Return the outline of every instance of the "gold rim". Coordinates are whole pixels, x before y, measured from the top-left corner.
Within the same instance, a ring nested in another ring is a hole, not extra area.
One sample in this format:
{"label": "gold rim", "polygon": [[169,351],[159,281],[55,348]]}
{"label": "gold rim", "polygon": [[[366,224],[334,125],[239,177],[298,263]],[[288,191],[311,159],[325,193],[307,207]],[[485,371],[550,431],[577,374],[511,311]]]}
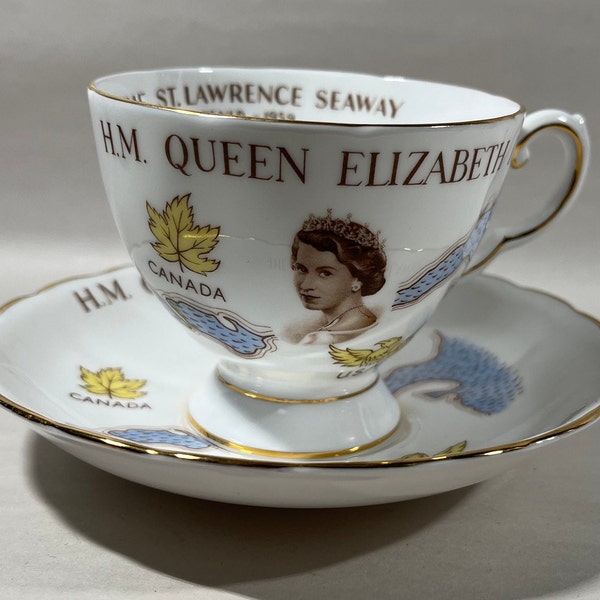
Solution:
{"label": "gold rim", "polygon": [[[134,99],[107,92],[99,88],[97,83],[102,80],[110,78],[110,75],[94,81],[87,86],[90,91],[108,99],[138,106],[180,114],[202,116],[221,119],[231,119],[235,120],[290,124],[345,127],[397,127],[404,128],[437,127],[447,127],[491,123],[513,119],[519,115],[525,114],[526,110],[523,105],[510,99],[506,99],[519,107],[510,114],[489,118],[470,120],[413,124],[405,123],[388,123],[382,124],[370,122],[350,123],[327,121],[283,119],[242,115],[223,115],[210,112],[157,104]],[[348,75],[358,75],[372,77],[378,80],[385,81],[386,77],[361,73],[346,73]],[[165,69],[164,72],[186,71],[188,69]],[[145,71],[134,71],[128,74],[141,73]],[[480,90],[472,90],[483,94],[487,93]],[[314,71],[318,73],[329,73],[326,71]],[[117,75],[124,75],[128,73],[118,73]],[[146,73],[157,72],[151,70]],[[302,72],[297,70],[288,70],[294,71]]]}
{"label": "gold rim", "polygon": [[529,236],[545,227],[552,221],[568,202],[572,196],[582,173],[584,155],[583,145],[580,136],[574,129],[563,124],[548,124],[540,127],[532,131],[517,144],[514,151],[511,163],[513,168],[519,169],[525,166],[526,162],[518,163],[518,157],[521,151],[529,142],[532,138],[542,131],[549,129],[555,129],[567,133],[571,138],[575,146],[576,152],[575,164],[570,182],[566,192],[560,203],[552,213],[538,225],[526,231],[507,238],[506,241],[512,241]]}
{"label": "gold rim", "polygon": [[546,129],[556,129],[570,135],[574,143],[576,151],[576,158],[571,181],[563,198],[550,215],[534,227],[514,235],[504,237],[496,247],[485,257],[466,271],[465,275],[477,270],[485,266],[502,251],[507,244],[526,238],[544,229],[562,210],[570,200],[580,179],[582,172],[584,156],[583,144],[579,135],[575,130],[568,126],[563,124],[552,123],[543,125],[533,130],[527,135],[515,146],[511,159],[511,166],[515,169],[521,169],[527,164],[527,160],[519,162],[518,157],[520,153],[533,137]]}
{"label": "gold rim", "polygon": [[229,382],[217,371],[216,375],[219,381],[224,385],[235,392],[242,395],[253,399],[270,402],[288,404],[318,404],[334,402],[351,398],[364,393],[374,387],[379,382],[379,376],[376,377],[374,381],[364,388],[357,391],[338,396],[328,397],[316,399],[289,399],[265,395],[249,391],[235,385]]}
{"label": "gold rim", "polygon": [[[65,434],[78,440],[98,444],[103,447],[150,456],[166,457],[180,460],[245,467],[279,468],[292,464],[285,461],[254,460],[250,458],[243,458],[190,454],[176,451],[160,450],[74,426],[61,423],[22,406],[18,403],[0,394],[0,405],[34,425],[48,429],[50,434]],[[321,462],[317,460],[304,463],[294,462],[293,467],[334,469],[397,468],[442,462],[502,455],[526,449],[578,430],[593,423],[600,418],[600,404],[576,419],[556,428],[535,436],[507,444],[454,454],[404,459],[378,460],[380,461],[358,460],[350,462]],[[36,296],[59,285],[82,279],[101,276],[115,271],[134,268],[131,266],[120,266],[93,274],[69,277],[45,286],[37,292],[19,297],[4,304],[0,309],[0,315],[19,302]],[[487,275],[486,277],[500,281],[522,290],[542,295],[562,304],[575,314],[600,327],[600,320],[574,308],[571,304],[544,291],[517,285],[501,277]]]}
{"label": "gold rim", "polygon": [[373,441],[365,444],[339,450],[318,452],[300,452],[302,451],[291,452],[271,450],[248,446],[231,441],[214,434],[202,427],[192,415],[188,413],[188,418],[192,426],[205,437],[220,446],[245,454],[263,456],[271,458],[299,460],[306,459],[323,459],[340,457],[371,449],[384,442],[394,435],[398,430],[400,426],[400,420],[388,433]]}
{"label": "gold rim", "polygon": [[13,306],[23,301],[37,296],[53,288],[73,281],[102,276],[114,272],[127,269],[132,267],[132,265],[122,264],[117,266],[108,268],[97,272],[76,276],[65,277],[45,285],[34,292],[18,296],[10,300],[0,307],[0,315]]}

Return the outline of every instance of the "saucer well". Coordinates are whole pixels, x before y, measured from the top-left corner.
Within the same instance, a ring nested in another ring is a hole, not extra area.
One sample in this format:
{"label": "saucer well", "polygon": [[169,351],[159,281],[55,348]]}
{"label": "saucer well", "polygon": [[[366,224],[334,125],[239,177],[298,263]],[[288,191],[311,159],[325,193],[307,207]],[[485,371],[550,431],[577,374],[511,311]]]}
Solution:
{"label": "saucer well", "polygon": [[146,288],[134,267],[123,267],[104,273],[56,283],[36,294],[7,303],[0,314],[0,404],[27,422],[50,441],[88,463],[135,482],[189,496],[242,504],[289,507],[329,507],[379,504],[435,494],[480,482],[510,468],[530,454],[600,418],[599,323],[547,294],[528,290],[492,276],[474,275],[460,280],[431,320],[405,348],[383,365],[381,377],[401,405],[402,419],[396,433],[376,447],[350,455],[320,459],[301,459],[255,455],[246,449],[225,446],[202,435],[188,417],[189,396],[204,392],[219,402],[219,386],[215,384],[215,357],[166,311]]}

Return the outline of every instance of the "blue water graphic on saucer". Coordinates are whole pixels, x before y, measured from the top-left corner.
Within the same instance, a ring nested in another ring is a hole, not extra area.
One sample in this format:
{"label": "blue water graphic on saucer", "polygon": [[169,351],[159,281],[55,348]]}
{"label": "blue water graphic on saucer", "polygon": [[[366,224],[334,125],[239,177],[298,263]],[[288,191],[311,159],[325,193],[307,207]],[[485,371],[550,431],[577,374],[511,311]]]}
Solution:
{"label": "blue water graphic on saucer", "polygon": [[191,434],[187,431],[179,429],[156,429],[128,428],[130,429],[108,431],[107,433],[115,437],[140,444],[165,444],[179,446],[191,449],[201,449],[212,445],[203,438]]}
{"label": "blue water graphic on saucer", "polygon": [[450,383],[450,389],[426,391],[420,394],[430,399],[449,399],[477,412],[488,415],[496,414],[505,410],[522,390],[520,375],[512,368],[501,363],[495,355],[485,349],[461,339],[445,337],[438,333],[438,347],[435,357],[424,362],[397,368],[384,379],[392,394],[410,385],[419,384],[446,382]]}

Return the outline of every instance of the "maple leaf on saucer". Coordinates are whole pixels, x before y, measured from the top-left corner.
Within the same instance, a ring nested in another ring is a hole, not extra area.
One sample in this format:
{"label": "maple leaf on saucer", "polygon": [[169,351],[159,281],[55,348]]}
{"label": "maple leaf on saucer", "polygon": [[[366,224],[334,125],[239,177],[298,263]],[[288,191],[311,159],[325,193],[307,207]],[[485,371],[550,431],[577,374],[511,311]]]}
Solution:
{"label": "maple leaf on saucer", "polygon": [[125,379],[122,369],[118,368],[111,368],[101,369],[96,372],[91,371],[81,366],[80,371],[81,380],[85,383],[82,387],[92,394],[105,395],[118,398],[132,400],[141,397],[147,393],[139,389],[146,384],[146,380],[141,380]]}
{"label": "maple leaf on saucer", "polygon": [[467,441],[465,440],[455,444],[444,450],[433,455],[421,452],[417,452],[405,455],[400,458],[403,460],[411,460],[423,458],[441,458],[454,455],[459,454],[463,452],[467,446]]}
{"label": "maple leaf on saucer", "polygon": [[205,258],[212,251],[218,242],[220,227],[199,226],[194,223],[194,216],[193,209],[188,203],[191,194],[182,196],[176,196],[171,202],[166,204],[164,211],[160,213],[147,202],[146,206],[149,217],[149,227],[157,241],[151,245],[162,258],[169,262],[178,262],[182,271],[184,267],[198,274],[203,275],[216,270],[221,262]]}

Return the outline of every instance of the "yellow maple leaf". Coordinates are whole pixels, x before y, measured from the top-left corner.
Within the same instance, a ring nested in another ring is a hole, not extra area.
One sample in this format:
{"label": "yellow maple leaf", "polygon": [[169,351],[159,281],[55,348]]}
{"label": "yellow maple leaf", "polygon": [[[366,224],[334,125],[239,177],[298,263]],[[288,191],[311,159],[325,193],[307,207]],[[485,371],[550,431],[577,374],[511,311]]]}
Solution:
{"label": "yellow maple leaf", "polygon": [[157,241],[151,245],[162,258],[169,262],[178,262],[182,271],[184,267],[198,274],[205,275],[209,272],[215,271],[219,266],[220,262],[204,257],[212,251],[218,242],[220,227],[202,226],[195,225],[193,209],[188,203],[191,194],[180,196],[176,196],[171,202],[166,204],[164,211],[160,213],[147,202],[146,206],[149,217],[149,227]]}
{"label": "yellow maple leaf", "polygon": [[406,342],[400,337],[395,337],[375,343],[379,348],[375,350],[371,349],[353,349],[349,348],[343,349],[330,344],[329,348],[329,353],[336,363],[344,366],[353,367],[371,366],[387,358],[402,348]]}
{"label": "yellow maple leaf", "polygon": [[442,458],[453,455],[462,453],[465,449],[467,445],[467,441],[465,440],[455,444],[444,450],[433,455],[430,455],[426,453],[418,452],[407,454],[401,457],[401,460],[412,460],[424,458]]}
{"label": "yellow maple leaf", "polygon": [[91,371],[81,366],[80,371],[81,380],[85,383],[82,387],[92,394],[106,395],[111,398],[115,397],[123,399],[135,399],[147,394],[139,389],[146,384],[146,380],[139,380],[125,379],[124,375],[121,368],[111,368],[101,369],[96,372]]}
{"label": "yellow maple leaf", "polygon": [[444,450],[440,452],[435,455],[437,457],[452,455],[462,453],[465,449],[467,445],[467,441],[465,440],[455,444]]}

